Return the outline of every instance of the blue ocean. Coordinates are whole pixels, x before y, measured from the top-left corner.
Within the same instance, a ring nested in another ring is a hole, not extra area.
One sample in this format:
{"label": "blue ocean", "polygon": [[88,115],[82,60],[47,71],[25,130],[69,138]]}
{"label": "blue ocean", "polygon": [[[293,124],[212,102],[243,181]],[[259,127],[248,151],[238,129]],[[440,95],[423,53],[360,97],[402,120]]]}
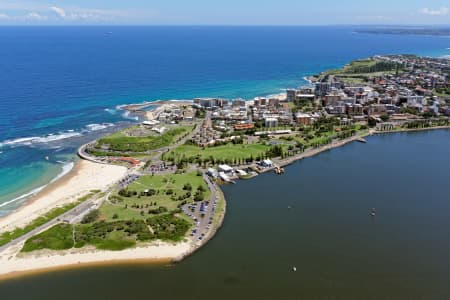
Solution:
{"label": "blue ocean", "polygon": [[194,97],[240,97],[250,99],[257,96],[278,93],[287,88],[304,84],[303,77],[332,68],[337,68],[354,59],[380,54],[398,54],[403,53],[433,56],[449,55],[450,39],[445,37],[356,34],[353,27],[323,27],[0,27],[0,216],[11,212],[41,188],[70,169],[76,159],[75,152],[78,146],[101,135],[138,121],[137,117],[124,114],[119,105],[163,99],[190,99]]}

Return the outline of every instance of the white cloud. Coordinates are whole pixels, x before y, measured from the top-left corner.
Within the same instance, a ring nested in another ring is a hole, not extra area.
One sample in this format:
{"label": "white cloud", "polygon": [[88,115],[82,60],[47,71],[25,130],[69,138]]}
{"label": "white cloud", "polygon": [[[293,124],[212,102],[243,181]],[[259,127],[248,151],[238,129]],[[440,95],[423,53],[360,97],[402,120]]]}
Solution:
{"label": "white cloud", "polygon": [[52,6],[54,7],[50,7],[51,12],[52,11],[62,18],[65,18],[66,17],[66,13],[64,9],[58,7]]}
{"label": "white cloud", "polygon": [[449,9],[446,7],[442,7],[438,9],[426,8],[421,9],[419,12],[426,15],[437,16],[445,16],[449,14]]}
{"label": "white cloud", "polygon": [[7,23],[15,23],[35,21],[46,21],[50,24],[73,23],[112,23],[116,24],[125,23],[130,21],[143,22],[154,18],[159,12],[147,9],[142,10],[136,9],[126,9],[122,10],[108,9],[97,9],[74,6],[62,6],[56,5],[48,0],[37,1],[33,0],[0,0],[0,21]]}
{"label": "white cloud", "polygon": [[48,20],[48,17],[35,12],[30,12],[24,15],[19,15],[13,16],[2,13],[0,13],[0,20],[15,21],[44,21]]}
{"label": "white cloud", "polygon": [[24,20],[35,21],[44,21],[48,19],[48,17],[35,12],[31,12],[23,16],[17,18],[19,18]]}
{"label": "white cloud", "polygon": [[93,9],[74,7],[64,8],[53,6],[49,8],[53,12],[61,19],[67,21],[110,21],[119,18],[132,16],[129,12],[114,10]]}

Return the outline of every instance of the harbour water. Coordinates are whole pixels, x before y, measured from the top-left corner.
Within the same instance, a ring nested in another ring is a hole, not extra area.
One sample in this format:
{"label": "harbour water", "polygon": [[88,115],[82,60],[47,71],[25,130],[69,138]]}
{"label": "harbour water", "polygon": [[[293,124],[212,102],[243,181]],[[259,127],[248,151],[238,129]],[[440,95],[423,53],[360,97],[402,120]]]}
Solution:
{"label": "harbour water", "polygon": [[[215,238],[195,254],[179,264],[172,266],[133,265],[127,266],[91,267],[37,275],[0,282],[1,299],[133,299],[146,298],[169,299],[346,299],[449,299],[450,257],[450,203],[448,195],[448,179],[450,175],[450,130],[370,136],[367,144],[353,143],[298,162],[286,169],[286,175],[280,176],[268,173],[238,184],[223,186],[228,203],[228,210],[224,225]],[[376,217],[369,216],[372,208],[376,209]]]}
{"label": "harbour water", "polygon": [[135,116],[126,115],[117,108],[121,104],[164,99],[190,99],[194,97],[242,97],[246,98],[277,93],[283,89],[304,83],[303,77],[328,69],[339,67],[351,60],[379,54],[410,53],[435,56],[448,55],[449,39],[442,37],[355,34],[352,27],[324,27],[1,27],[0,72],[0,175],[0,216],[9,213],[26,200],[24,196],[50,182],[74,159],[74,151],[78,145],[110,130],[117,129],[118,122],[136,122]]}

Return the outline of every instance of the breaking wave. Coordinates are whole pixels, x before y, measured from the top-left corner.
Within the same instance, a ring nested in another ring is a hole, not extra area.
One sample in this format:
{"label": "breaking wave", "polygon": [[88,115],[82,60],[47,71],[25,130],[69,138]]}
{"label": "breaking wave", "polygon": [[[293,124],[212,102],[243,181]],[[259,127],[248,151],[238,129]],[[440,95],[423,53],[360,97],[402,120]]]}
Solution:
{"label": "breaking wave", "polygon": [[8,205],[28,198],[35,195],[41,191],[50,184],[56,181],[67,174],[72,170],[74,166],[74,162],[65,163],[63,162],[58,162],[60,163],[64,163],[62,170],[50,183],[39,187],[32,190],[31,191],[24,194],[13,199],[0,204],[0,208],[4,207]]}
{"label": "breaking wave", "polygon": [[45,136],[37,137],[39,136],[31,137],[27,137],[8,140],[6,140],[0,143],[0,147],[3,146],[29,146],[35,144],[39,144],[52,142],[80,136],[82,135],[81,133],[73,131],[69,131],[65,132],[56,134],[50,134]]}

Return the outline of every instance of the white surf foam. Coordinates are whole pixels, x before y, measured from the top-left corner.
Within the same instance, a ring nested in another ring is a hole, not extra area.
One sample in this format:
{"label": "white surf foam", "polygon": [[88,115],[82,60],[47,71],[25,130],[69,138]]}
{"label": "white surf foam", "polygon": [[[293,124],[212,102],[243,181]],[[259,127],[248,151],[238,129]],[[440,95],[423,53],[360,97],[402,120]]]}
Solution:
{"label": "white surf foam", "polygon": [[74,162],[72,162],[65,164],[62,168],[62,170],[55,178],[51,180],[49,184],[44,185],[34,189],[29,192],[22,195],[6,202],[0,204],[0,208],[25,199],[35,195],[41,191],[50,184],[56,181],[67,174],[72,170],[74,166]]}
{"label": "white surf foam", "polygon": [[46,187],[46,185],[39,187],[29,192],[11,200],[0,204],[0,208],[21,200],[36,194]]}
{"label": "white surf foam", "polygon": [[132,116],[129,111],[126,111],[122,114],[123,118],[131,120],[138,121],[139,119],[140,118],[136,116]]}
{"label": "white surf foam", "polygon": [[113,115],[115,115],[117,112],[117,110],[115,109],[114,109],[107,108],[103,110]]}
{"label": "white surf foam", "polygon": [[101,130],[114,126],[114,124],[110,123],[104,123],[100,124],[90,124],[86,126],[87,129],[91,131],[96,131]]}
{"label": "white surf foam", "polygon": [[29,137],[19,138],[10,140],[6,140],[0,143],[0,147],[3,146],[27,146],[35,144],[45,143],[57,141],[74,137],[77,137],[82,135],[81,133],[73,131],[69,132],[65,132],[57,134],[50,134],[45,136],[37,137],[39,136]]}

